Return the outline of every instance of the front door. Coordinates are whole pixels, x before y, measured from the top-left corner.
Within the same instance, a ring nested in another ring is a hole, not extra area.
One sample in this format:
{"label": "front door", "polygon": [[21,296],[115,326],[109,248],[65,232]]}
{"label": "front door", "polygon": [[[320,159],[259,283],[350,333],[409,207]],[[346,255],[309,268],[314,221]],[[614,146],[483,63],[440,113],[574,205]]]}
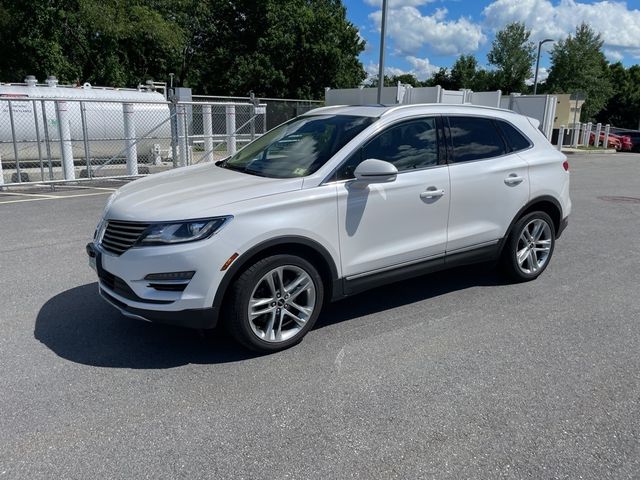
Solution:
{"label": "front door", "polygon": [[[446,247],[448,211],[450,198],[448,167],[440,162],[437,117],[424,117],[401,122],[388,127],[357,151],[337,172],[338,188],[338,215],[342,269],[344,277],[358,276],[443,256]],[[352,180],[355,168],[361,161],[370,158],[384,160],[394,164],[399,172],[395,181],[387,183],[369,183]]]}

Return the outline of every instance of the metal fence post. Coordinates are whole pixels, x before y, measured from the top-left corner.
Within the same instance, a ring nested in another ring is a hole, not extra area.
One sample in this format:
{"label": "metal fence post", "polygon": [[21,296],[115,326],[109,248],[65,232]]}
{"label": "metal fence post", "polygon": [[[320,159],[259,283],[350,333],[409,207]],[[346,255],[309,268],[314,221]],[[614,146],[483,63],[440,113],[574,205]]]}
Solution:
{"label": "metal fence post", "polygon": [[610,124],[606,124],[608,125],[605,125],[604,135],[603,148],[607,149],[608,147],[609,138],[610,130]]}
{"label": "metal fence post", "polygon": [[49,130],[47,118],[45,101],[42,99],[41,104],[43,119],[43,123],[45,138],[45,145],[47,153],[48,164],[49,176],[49,180],[53,180],[53,174],[52,161]]}
{"label": "metal fence post", "polygon": [[89,143],[88,132],[86,117],[86,108],[84,102],[80,101],[81,123],[85,158],[87,169],[87,178],[91,178],[92,174],[91,172]]}
{"label": "metal fence post", "polygon": [[600,136],[602,129],[602,125],[601,123],[597,123],[596,126],[596,131],[594,141],[594,146],[599,146],[600,142]]}
{"label": "metal fence post", "polygon": [[192,164],[191,157],[191,148],[189,144],[189,126],[188,124],[190,107],[185,106],[184,109],[183,121],[184,143],[184,165],[187,166]]}
{"label": "metal fence post", "polygon": [[226,132],[227,154],[232,155],[236,153],[236,110],[234,104],[227,104],[225,108],[226,118]]}
{"label": "metal fence post", "polygon": [[65,180],[75,180],[75,174],[72,143],[71,140],[70,125],[68,113],[68,106],[67,101],[60,100],[55,101],[60,139],[64,177]]}
{"label": "metal fence post", "polygon": [[[585,137],[585,146],[588,146],[590,142],[590,137],[592,132],[593,124],[590,122],[588,122],[587,125],[587,129]],[[594,143],[595,145],[595,140]]]}
{"label": "metal fence post", "polygon": [[173,99],[169,106],[170,117],[171,137],[172,164],[172,168],[176,168],[178,165],[178,149],[179,139],[177,133],[177,111],[176,104]]}
{"label": "metal fence post", "polygon": [[126,152],[126,161],[127,175],[138,175],[137,150],[134,116],[135,108],[133,103],[122,103],[123,112],[124,128]]}
{"label": "metal fence post", "polygon": [[12,101],[8,99],[8,106],[10,119],[10,123],[14,155],[15,164],[16,168],[17,182],[20,183],[22,182],[22,176],[20,168],[19,159],[15,128],[13,110]]}
{"label": "metal fence post", "polygon": [[2,186],[5,182],[4,181],[3,169],[2,162],[2,157],[0,153],[0,191],[4,190],[3,189]]}
{"label": "metal fence post", "polygon": [[187,114],[186,106],[181,104],[177,104],[176,109],[176,124],[178,152],[179,159],[178,160],[178,166],[182,167],[187,165],[187,157],[188,153],[186,147],[187,142],[186,139],[186,112]]}
{"label": "metal fence post", "polygon": [[35,128],[36,138],[38,149],[38,156],[39,160],[41,177],[41,181],[45,181],[44,174],[44,170],[42,152],[41,141],[40,136],[39,125],[36,100],[32,100],[33,109],[34,117],[34,124]]}
{"label": "metal fence post", "polygon": [[213,135],[212,112],[212,106],[209,104],[203,104],[202,107],[203,125],[204,147],[205,154],[203,158],[203,162],[213,161]]}
{"label": "metal fence post", "polygon": [[572,126],[571,145],[573,148],[577,148],[579,141],[581,126],[580,122],[576,123],[573,123]]}
{"label": "metal fence post", "polygon": [[565,131],[565,126],[563,125],[561,125],[559,129],[557,149],[561,151],[562,149]]}
{"label": "metal fence post", "polygon": [[249,115],[250,113],[250,137],[252,142],[255,138],[255,130],[256,102],[255,95],[252,90],[252,92],[250,92],[250,104],[251,102],[250,110]]}

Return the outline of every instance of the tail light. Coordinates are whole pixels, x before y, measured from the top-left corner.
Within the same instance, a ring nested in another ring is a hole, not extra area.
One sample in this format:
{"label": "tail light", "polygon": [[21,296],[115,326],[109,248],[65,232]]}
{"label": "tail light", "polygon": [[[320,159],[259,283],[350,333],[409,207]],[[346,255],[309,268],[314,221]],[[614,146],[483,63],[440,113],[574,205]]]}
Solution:
{"label": "tail light", "polygon": [[565,160],[562,165],[565,171],[569,171],[569,164],[568,160]]}

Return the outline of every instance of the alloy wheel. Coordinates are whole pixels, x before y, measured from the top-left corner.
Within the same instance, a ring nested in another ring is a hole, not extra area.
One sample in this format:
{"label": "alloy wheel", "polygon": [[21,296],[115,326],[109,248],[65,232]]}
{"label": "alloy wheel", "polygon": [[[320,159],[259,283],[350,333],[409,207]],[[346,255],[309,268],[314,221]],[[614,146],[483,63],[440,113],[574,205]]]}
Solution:
{"label": "alloy wheel", "polygon": [[544,267],[548,260],[552,247],[552,230],[549,224],[543,219],[536,218],[525,225],[519,237],[516,251],[517,263],[522,272],[529,274],[535,274]]}
{"label": "alloy wheel", "polygon": [[256,283],[249,300],[248,311],[249,324],[253,333],[260,339],[267,342],[276,343],[283,342],[292,338],[302,330],[316,308],[316,287],[310,275],[303,269],[294,265],[285,265],[274,268],[267,273]]}

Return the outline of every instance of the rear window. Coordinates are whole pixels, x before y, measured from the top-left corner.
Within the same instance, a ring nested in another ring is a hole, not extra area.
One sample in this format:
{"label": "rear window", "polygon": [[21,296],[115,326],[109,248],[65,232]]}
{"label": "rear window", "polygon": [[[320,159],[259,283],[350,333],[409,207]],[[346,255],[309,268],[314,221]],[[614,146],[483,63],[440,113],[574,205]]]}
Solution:
{"label": "rear window", "polygon": [[449,117],[449,127],[453,152],[453,157],[452,162],[457,163],[478,160],[500,156],[506,154],[507,150],[505,144],[492,119],[479,117],[455,117]]}

